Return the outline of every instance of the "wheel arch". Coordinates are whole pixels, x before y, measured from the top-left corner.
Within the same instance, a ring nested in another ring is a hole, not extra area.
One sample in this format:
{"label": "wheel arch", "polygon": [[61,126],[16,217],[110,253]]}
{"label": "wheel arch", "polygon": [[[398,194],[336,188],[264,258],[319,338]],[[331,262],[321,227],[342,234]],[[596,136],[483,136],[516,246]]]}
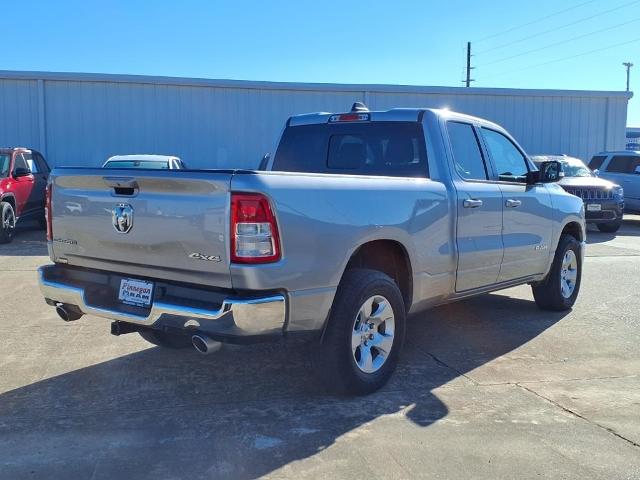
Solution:
{"label": "wheel arch", "polygon": [[395,281],[402,295],[407,312],[409,310],[413,301],[413,271],[410,257],[407,249],[400,241],[389,239],[377,239],[368,241],[362,244],[352,253],[343,272],[342,277],[349,270],[353,268],[368,268],[380,271],[388,275]]}
{"label": "wheel arch", "polygon": [[583,242],[585,239],[585,232],[583,226],[578,222],[573,220],[566,223],[561,230],[560,237],[565,234],[573,236],[578,242]]}
{"label": "wheel arch", "polygon": [[5,194],[0,197],[0,202],[6,202],[11,204],[13,209],[14,209],[14,213],[16,216],[18,215],[16,209],[16,200],[14,195],[10,193]]}

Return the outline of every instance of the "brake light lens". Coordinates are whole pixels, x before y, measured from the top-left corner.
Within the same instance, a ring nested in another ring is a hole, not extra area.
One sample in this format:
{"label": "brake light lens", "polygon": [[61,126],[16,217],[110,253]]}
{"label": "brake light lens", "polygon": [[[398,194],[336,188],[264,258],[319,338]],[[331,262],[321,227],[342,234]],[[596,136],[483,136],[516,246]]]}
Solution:
{"label": "brake light lens", "polygon": [[333,115],[329,117],[329,123],[344,122],[349,122],[370,121],[370,113],[348,113],[346,114],[339,114]]}
{"label": "brake light lens", "polygon": [[278,228],[276,220],[268,200],[264,195],[255,193],[232,193],[231,198],[231,262],[236,263],[255,264],[277,262],[281,257]]}
{"label": "brake light lens", "polygon": [[48,241],[53,241],[52,224],[52,184],[48,183],[46,187],[45,196],[45,216],[47,228],[46,236]]}

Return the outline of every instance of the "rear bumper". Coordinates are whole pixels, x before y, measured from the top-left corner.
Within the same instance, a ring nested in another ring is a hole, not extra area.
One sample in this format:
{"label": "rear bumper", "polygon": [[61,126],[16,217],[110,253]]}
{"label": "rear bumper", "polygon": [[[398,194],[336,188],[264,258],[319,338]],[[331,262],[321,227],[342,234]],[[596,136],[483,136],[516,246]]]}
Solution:
{"label": "rear bumper", "polygon": [[146,309],[125,307],[113,301],[107,306],[101,298],[98,305],[96,292],[108,285],[111,279],[108,273],[92,273],[93,292],[88,292],[89,287],[65,274],[65,268],[57,265],[49,265],[38,268],[40,290],[49,304],[54,305],[60,303],[76,307],[81,313],[136,325],[145,328],[171,330],[176,329],[185,330],[191,333],[200,332],[224,341],[269,336],[281,336],[285,330],[287,311],[287,303],[283,294],[273,294],[257,297],[238,297],[217,293],[211,306],[195,306],[186,299],[181,300],[173,295],[166,298],[154,297],[151,307]]}

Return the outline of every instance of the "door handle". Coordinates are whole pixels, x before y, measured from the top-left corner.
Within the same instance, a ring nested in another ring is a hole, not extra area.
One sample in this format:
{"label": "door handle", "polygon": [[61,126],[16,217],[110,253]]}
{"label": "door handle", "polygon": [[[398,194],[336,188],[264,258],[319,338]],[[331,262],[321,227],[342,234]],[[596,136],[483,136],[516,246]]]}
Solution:
{"label": "door handle", "polygon": [[506,207],[510,208],[514,208],[518,207],[523,203],[519,200],[509,199],[507,199],[505,203]]}
{"label": "door handle", "polygon": [[478,199],[465,199],[463,202],[463,207],[466,208],[477,208],[483,205],[483,201]]}

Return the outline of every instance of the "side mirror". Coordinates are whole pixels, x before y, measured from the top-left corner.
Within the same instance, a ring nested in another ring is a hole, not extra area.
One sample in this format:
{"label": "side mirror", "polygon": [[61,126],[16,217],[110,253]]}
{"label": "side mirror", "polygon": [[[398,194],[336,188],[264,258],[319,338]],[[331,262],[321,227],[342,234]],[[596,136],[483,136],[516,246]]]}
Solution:
{"label": "side mirror", "polygon": [[563,175],[561,163],[557,161],[546,161],[539,164],[538,169],[537,175],[535,177],[536,182],[547,183],[557,182]]}
{"label": "side mirror", "polygon": [[13,177],[16,178],[23,177],[31,175],[31,173],[29,169],[25,168],[17,168],[14,170]]}
{"label": "side mirror", "polygon": [[595,169],[594,171],[593,169],[593,174],[597,177],[599,177],[600,172],[599,169]]}
{"label": "side mirror", "polygon": [[258,170],[263,171],[265,171],[269,162],[270,158],[270,153],[266,153],[262,158],[258,167]]}
{"label": "side mirror", "polygon": [[639,165],[635,167],[634,172],[636,174],[640,174],[640,165]]}

